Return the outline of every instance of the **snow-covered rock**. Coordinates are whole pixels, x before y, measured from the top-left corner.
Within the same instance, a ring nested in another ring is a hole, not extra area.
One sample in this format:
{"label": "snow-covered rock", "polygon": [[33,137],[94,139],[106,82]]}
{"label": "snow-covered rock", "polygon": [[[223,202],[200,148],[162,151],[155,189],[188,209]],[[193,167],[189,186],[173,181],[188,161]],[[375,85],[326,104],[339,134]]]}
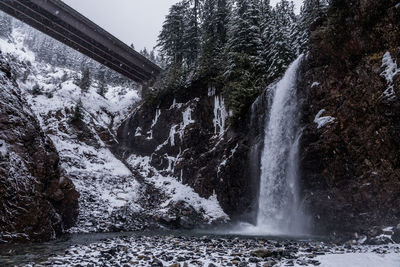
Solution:
{"label": "snow-covered rock", "polygon": [[59,159],[57,152],[51,140],[43,132],[34,114],[23,97],[20,89],[12,79],[9,63],[5,57],[1,54],[0,59],[0,184],[0,243],[6,241],[45,241],[62,234],[64,230],[72,226],[77,216],[78,203],[77,199],[79,195],[71,181],[60,172]]}
{"label": "snow-covered rock", "polygon": [[317,125],[318,130],[319,129],[325,126],[330,123],[334,122],[335,120],[335,118],[330,116],[322,116],[323,113],[327,110],[323,109],[319,111],[315,117],[314,121]]}
{"label": "snow-covered rock", "polygon": [[382,66],[380,66],[384,69],[380,76],[384,77],[386,79],[388,87],[387,88],[383,93],[382,96],[383,97],[388,100],[393,100],[397,97],[394,88],[393,80],[395,76],[399,73],[400,73],[400,69],[398,68],[397,64],[393,59],[390,53],[391,52],[386,52],[383,57],[382,60]]}

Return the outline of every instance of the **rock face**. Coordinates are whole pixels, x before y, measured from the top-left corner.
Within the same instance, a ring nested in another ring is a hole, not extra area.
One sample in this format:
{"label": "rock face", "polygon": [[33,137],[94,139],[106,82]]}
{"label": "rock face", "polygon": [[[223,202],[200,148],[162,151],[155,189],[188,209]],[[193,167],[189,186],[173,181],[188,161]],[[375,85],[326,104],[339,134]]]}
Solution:
{"label": "rock face", "polygon": [[35,117],[22,97],[18,86],[11,78],[10,69],[2,55],[0,61],[0,183],[0,241],[43,241],[54,237],[73,225],[78,213],[78,204],[77,200],[79,196],[71,180],[61,174],[58,155],[51,140],[44,135]]}
{"label": "rock face", "polygon": [[390,0],[373,1],[355,0],[334,0],[327,17],[320,25],[315,25],[311,37],[311,50],[302,69],[302,80],[299,89],[304,101],[303,123],[305,127],[302,143],[301,167],[303,180],[303,193],[310,212],[314,215],[316,226],[319,232],[355,232],[366,234],[371,226],[380,225],[398,225],[400,217],[400,75],[396,75],[399,71],[396,64],[400,59],[400,8],[398,1]]}
{"label": "rock face", "polygon": [[[193,95],[174,99],[170,97],[163,98],[157,107],[144,104],[127,120],[122,124],[118,131],[119,144],[116,150],[127,159],[133,154],[150,157],[151,165],[163,173],[174,176],[178,180],[194,189],[201,197],[208,198],[215,194],[224,211],[232,218],[245,214],[246,219],[251,220],[251,214],[254,198],[258,193],[250,170],[255,169],[251,164],[249,157],[252,150],[248,133],[249,125],[245,124],[239,132],[227,127],[229,116],[222,96],[212,88],[207,89],[207,85],[197,85],[187,90],[195,93]],[[252,154],[257,157],[257,151]]]}
{"label": "rock face", "polygon": [[[369,236],[368,230],[374,226],[397,225],[400,219],[400,69],[395,61],[400,60],[400,6],[393,0],[374,1],[354,0],[334,0],[326,17],[317,21],[313,26],[310,43],[311,49],[302,66],[298,88],[303,110],[301,122],[304,127],[301,148],[302,195],[309,212],[314,218],[314,229],[319,233],[355,233]],[[235,130],[228,126],[229,114],[225,107],[222,95],[205,84],[196,84],[187,89],[185,96],[174,99],[172,94],[162,97],[157,107],[144,104],[124,122],[118,131],[119,144],[115,149],[126,161],[133,154],[149,157],[152,166],[192,187],[197,193],[206,198],[215,193],[225,212],[233,218],[237,217],[254,222],[258,192],[260,159],[263,142],[265,118],[269,103],[265,93],[254,103],[247,119]]]}

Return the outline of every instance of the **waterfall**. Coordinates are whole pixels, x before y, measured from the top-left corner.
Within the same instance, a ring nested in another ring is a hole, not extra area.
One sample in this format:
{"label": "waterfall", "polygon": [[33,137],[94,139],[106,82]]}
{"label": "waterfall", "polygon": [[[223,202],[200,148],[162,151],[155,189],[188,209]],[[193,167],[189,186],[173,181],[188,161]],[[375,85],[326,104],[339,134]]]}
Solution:
{"label": "waterfall", "polygon": [[261,160],[260,188],[258,206],[257,224],[256,228],[262,233],[275,234],[303,234],[306,219],[300,206],[298,184],[298,163],[299,141],[301,135],[301,131],[298,122],[299,110],[297,98],[297,87],[296,85],[298,68],[303,57],[301,56],[290,65],[283,78],[276,84],[271,92],[271,105],[266,120],[264,141],[264,145]]}

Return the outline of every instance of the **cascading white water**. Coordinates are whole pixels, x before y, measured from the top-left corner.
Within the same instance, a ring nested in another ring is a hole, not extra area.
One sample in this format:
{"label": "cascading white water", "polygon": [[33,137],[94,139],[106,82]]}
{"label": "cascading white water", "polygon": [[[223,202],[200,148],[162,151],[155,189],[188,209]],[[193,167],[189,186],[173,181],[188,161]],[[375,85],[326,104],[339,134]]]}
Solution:
{"label": "cascading white water", "polygon": [[298,106],[296,84],[298,68],[302,59],[302,55],[298,59],[291,64],[281,81],[277,83],[271,92],[272,104],[268,113],[265,129],[264,146],[261,159],[261,171],[257,223],[256,227],[260,233],[273,234],[303,234],[305,221],[303,213],[300,208],[298,186],[298,149],[301,132],[299,128],[298,119],[299,111]]}

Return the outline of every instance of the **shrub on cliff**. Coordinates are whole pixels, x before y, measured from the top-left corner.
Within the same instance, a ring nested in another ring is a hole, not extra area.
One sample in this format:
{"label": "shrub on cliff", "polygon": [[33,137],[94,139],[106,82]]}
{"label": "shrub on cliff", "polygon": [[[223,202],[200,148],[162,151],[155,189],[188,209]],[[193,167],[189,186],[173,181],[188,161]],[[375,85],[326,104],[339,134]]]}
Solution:
{"label": "shrub on cliff", "polygon": [[43,90],[43,88],[38,85],[40,84],[36,83],[33,87],[32,89],[32,93],[34,96],[41,95]]}
{"label": "shrub on cliff", "polygon": [[79,99],[74,108],[74,111],[71,118],[71,122],[74,123],[81,122],[83,118],[83,114],[82,109],[83,107],[81,99]]}
{"label": "shrub on cliff", "polygon": [[80,78],[78,86],[81,88],[82,92],[88,92],[89,89],[91,84],[90,71],[88,67],[83,67],[81,71],[81,80]]}

